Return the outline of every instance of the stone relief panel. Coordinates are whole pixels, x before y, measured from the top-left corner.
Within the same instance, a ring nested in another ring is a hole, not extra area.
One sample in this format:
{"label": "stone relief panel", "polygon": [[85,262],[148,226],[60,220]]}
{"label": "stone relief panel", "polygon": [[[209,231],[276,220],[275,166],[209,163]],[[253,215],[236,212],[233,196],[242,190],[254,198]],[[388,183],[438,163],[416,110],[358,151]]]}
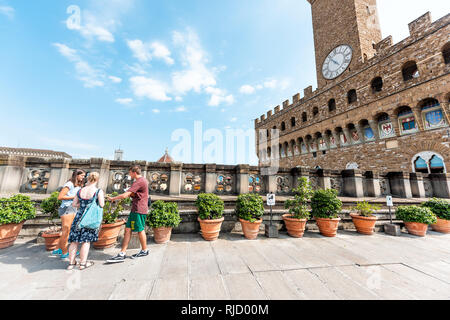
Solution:
{"label": "stone relief panel", "polygon": [[288,194],[292,193],[292,181],[290,177],[286,176],[279,176],[276,178],[277,186],[277,194]]}
{"label": "stone relief panel", "polygon": [[341,196],[343,195],[343,182],[342,178],[338,177],[331,177],[330,180],[331,188],[336,190],[338,191],[338,195]]}
{"label": "stone relief panel", "polygon": [[319,189],[320,187],[319,182],[319,178],[315,176],[311,176],[310,175],[309,180],[311,184],[311,187],[315,190]]}
{"label": "stone relief panel", "polygon": [[[126,171],[112,171],[112,177],[111,188],[112,192],[122,193],[129,189],[132,185],[133,181]],[[86,178],[87,180],[88,175],[87,173]]]}
{"label": "stone relief panel", "polygon": [[169,193],[170,173],[166,172],[150,172],[148,176],[149,184],[149,188],[151,193],[158,193],[167,194]]}
{"label": "stone relief panel", "polygon": [[32,168],[28,170],[26,183],[21,187],[21,192],[32,193],[46,193],[50,176],[50,169]]}
{"label": "stone relief panel", "polygon": [[183,173],[182,187],[181,191],[182,193],[191,194],[197,194],[203,191],[204,189],[204,185],[203,187],[204,180],[201,174],[197,174],[191,173],[187,172],[189,173]]}
{"label": "stone relief panel", "polygon": [[381,193],[384,197],[385,196],[390,194],[390,188],[389,179],[387,178],[380,178],[380,185]]}
{"label": "stone relief panel", "polygon": [[215,192],[219,194],[232,194],[234,191],[234,183],[233,176],[229,174],[224,174],[218,173],[217,176]]}
{"label": "stone relief panel", "polygon": [[263,193],[265,190],[262,177],[258,175],[253,174],[249,176],[249,192],[252,193]]}

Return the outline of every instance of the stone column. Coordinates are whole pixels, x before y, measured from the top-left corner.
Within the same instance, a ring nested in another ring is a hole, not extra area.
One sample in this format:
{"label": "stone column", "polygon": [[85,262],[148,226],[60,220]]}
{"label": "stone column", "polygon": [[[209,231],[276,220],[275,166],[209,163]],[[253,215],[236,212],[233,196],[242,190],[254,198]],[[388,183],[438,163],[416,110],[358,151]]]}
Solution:
{"label": "stone column", "polygon": [[373,132],[375,137],[375,141],[381,140],[380,139],[378,127],[378,125],[377,121],[373,120],[369,120],[368,123],[369,121],[369,126],[370,126]]}
{"label": "stone column", "polygon": [[424,198],[426,197],[425,192],[423,177],[423,173],[410,173],[410,177],[411,191],[413,197],[418,198]]}
{"label": "stone column", "polygon": [[346,170],[342,171],[343,185],[343,192],[344,196],[360,198],[364,197],[363,180],[362,175],[362,171],[355,169],[351,169],[353,170]]}
{"label": "stone column", "polygon": [[101,158],[91,158],[90,161],[90,172],[98,172],[100,176],[99,182],[98,183],[98,187],[106,192],[106,190],[108,190],[109,177],[110,163],[112,161]]}
{"label": "stone column", "polygon": [[367,193],[369,197],[377,197],[377,198],[381,196],[381,189],[380,185],[379,172],[368,171],[364,173],[366,185]]}
{"label": "stone column", "polygon": [[181,192],[182,182],[182,172],[183,164],[181,163],[171,163],[170,166],[170,178],[169,195],[172,196],[179,196]]}
{"label": "stone column", "polygon": [[403,172],[391,172],[388,174],[391,190],[392,195],[397,196],[401,198],[412,198],[411,186],[410,181],[410,177],[409,173]]}
{"label": "stone column", "polygon": [[[310,174],[308,169],[304,167],[299,167],[301,166],[297,167],[296,167],[291,170],[291,174],[293,178],[293,188],[297,188],[298,184],[298,179],[301,177],[306,177],[309,182],[309,178]],[[275,184],[276,186],[276,183]]]}
{"label": "stone column", "polygon": [[206,175],[205,184],[205,192],[208,193],[214,193],[216,188],[216,182],[217,178],[216,171],[216,164],[206,164],[205,167],[205,177]]}
{"label": "stone column", "polygon": [[249,192],[249,165],[245,165],[241,164],[236,167],[236,171],[237,187],[238,194],[248,194]]}
{"label": "stone column", "polygon": [[415,121],[418,127],[419,131],[424,131],[424,126],[421,114],[421,108],[419,107],[414,107],[416,108],[412,109],[415,119]]}
{"label": "stone column", "polygon": [[334,138],[336,143],[336,147],[332,147],[335,148],[339,148],[341,145],[340,137],[338,133],[334,131],[333,130],[332,134]]}
{"label": "stone column", "polygon": [[317,171],[319,178],[319,184],[320,188],[325,189],[331,189],[331,170],[321,169],[317,170]]}
{"label": "stone column", "polygon": [[0,155],[0,194],[6,194],[13,195],[19,193],[23,178],[25,170],[25,157],[6,155]]}
{"label": "stone column", "polygon": [[360,144],[365,142],[365,137],[364,132],[362,127],[358,124],[357,126],[356,124],[356,129],[358,133],[359,137],[359,139],[358,143],[360,143]]}
{"label": "stone column", "polygon": [[352,138],[350,132],[351,131],[347,128],[343,128],[343,132],[347,140],[347,145],[351,145],[353,144],[352,142]]}
{"label": "stone column", "polygon": [[441,198],[450,198],[450,173],[440,173],[438,174],[430,174],[429,176],[432,184],[433,190],[433,196]]}
{"label": "stone column", "polygon": [[69,167],[71,160],[69,159],[57,159],[51,161],[50,166],[51,168],[49,180],[47,188],[47,194],[50,194],[56,191],[60,187],[61,187],[71,178],[72,172],[70,172]]}

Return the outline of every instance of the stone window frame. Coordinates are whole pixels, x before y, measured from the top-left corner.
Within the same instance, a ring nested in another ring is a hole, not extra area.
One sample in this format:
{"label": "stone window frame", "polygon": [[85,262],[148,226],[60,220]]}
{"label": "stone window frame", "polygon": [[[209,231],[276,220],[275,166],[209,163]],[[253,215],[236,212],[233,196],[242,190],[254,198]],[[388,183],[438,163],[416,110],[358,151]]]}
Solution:
{"label": "stone window frame", "polygon": [[[371,82],[371,88],[372,94],[376,94],[383,91],[383,88],[384,84],[383,80],[381,76],[376,76]],[[380,83],[376,83],[377,80],[381,81]]]}
{"label": "stone window frame", "polygon": [[304,123],[308,121],[308,119],[307,112],[303,112],[302,115],[302,122]]}
{"label": "stone window frame", "polygon": [[347,92],[347,101],[349,105],[352,104],[357,103],[358,101],[358,97],[356,89],[352,89]]}
{"label": "stone window frame", "polygon": [[330,113],[336,111],[336,100],[333,98],[329,100],[328,103],[328,110]]}
{"label": "stone window frame", "polygon": [[405,82],[407,82],[420,77],[420,72],[416,61],[414,60],[410,60],[403,64],[401,71],[403,80]]}
{"label": "stone window frame", "polygon": [[433,157],[435,156],[441,159],[443,163],[444,167],[444,173],[447,173],[447,169],[445,164],[445,160],[443,156],[433,151],[423,151],[413,156],[412,161],[411,159],[412,169],[414,173],[416,172],[416,168],[415,163],[418,159],[419,157],[423,159],[427,164],[428,168],[428,172],[430,175],[431,171],[430,162]]}
{"label": "stone window frame", "polygon": [[319,112],[319,108],[318,107],[314,107],[312,113],[313,113],[313,117],[314,119],[317,115],[318,117]]}
{"label": "stone window frame", "polygon": [[291,117],[291,121],[290,119],[291,124],[291,128],[294,128],[296,125],[296,118],[295,117]]}
{"label": "stone window frame", "polygon": [[442,55],[444,62],[445,65],[450,64],[450,42],[448,42],[443,46],[442,51]]}

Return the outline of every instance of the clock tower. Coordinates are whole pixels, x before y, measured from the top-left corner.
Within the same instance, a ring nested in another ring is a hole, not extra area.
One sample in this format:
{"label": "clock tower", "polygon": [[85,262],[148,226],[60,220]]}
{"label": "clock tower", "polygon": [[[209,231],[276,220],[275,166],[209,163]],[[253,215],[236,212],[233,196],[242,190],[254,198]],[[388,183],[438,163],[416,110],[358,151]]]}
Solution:
{"label": "clock tower", "polygon": [[375,53],[374,44],[382,40],[377,11],[376,0],[308,0],[312,8],[312,14],[314,34],[316,65],[318,84],[318,88],[340,81],[346,73],[359,68],[365,60],[370,59]]}

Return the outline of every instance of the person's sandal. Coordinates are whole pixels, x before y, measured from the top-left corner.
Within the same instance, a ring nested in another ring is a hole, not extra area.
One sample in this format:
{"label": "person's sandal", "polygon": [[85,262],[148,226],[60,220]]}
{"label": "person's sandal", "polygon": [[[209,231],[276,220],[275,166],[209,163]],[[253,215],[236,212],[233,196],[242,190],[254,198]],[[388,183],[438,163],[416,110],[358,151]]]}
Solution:
{"label": "person's sandal", "polygon": [[69,270],[69,271],[74,269],[74,267],[78,264],[76,263],[74,264],[69,264],[69,267],[68,265],[67,270]]}
{"label": "person's sandal", "polygon": [[94,265],[94,262],[92,261],[87,261],[86,264],[80,264],[79,270],[80,268],[80,270],[84,270]]}

